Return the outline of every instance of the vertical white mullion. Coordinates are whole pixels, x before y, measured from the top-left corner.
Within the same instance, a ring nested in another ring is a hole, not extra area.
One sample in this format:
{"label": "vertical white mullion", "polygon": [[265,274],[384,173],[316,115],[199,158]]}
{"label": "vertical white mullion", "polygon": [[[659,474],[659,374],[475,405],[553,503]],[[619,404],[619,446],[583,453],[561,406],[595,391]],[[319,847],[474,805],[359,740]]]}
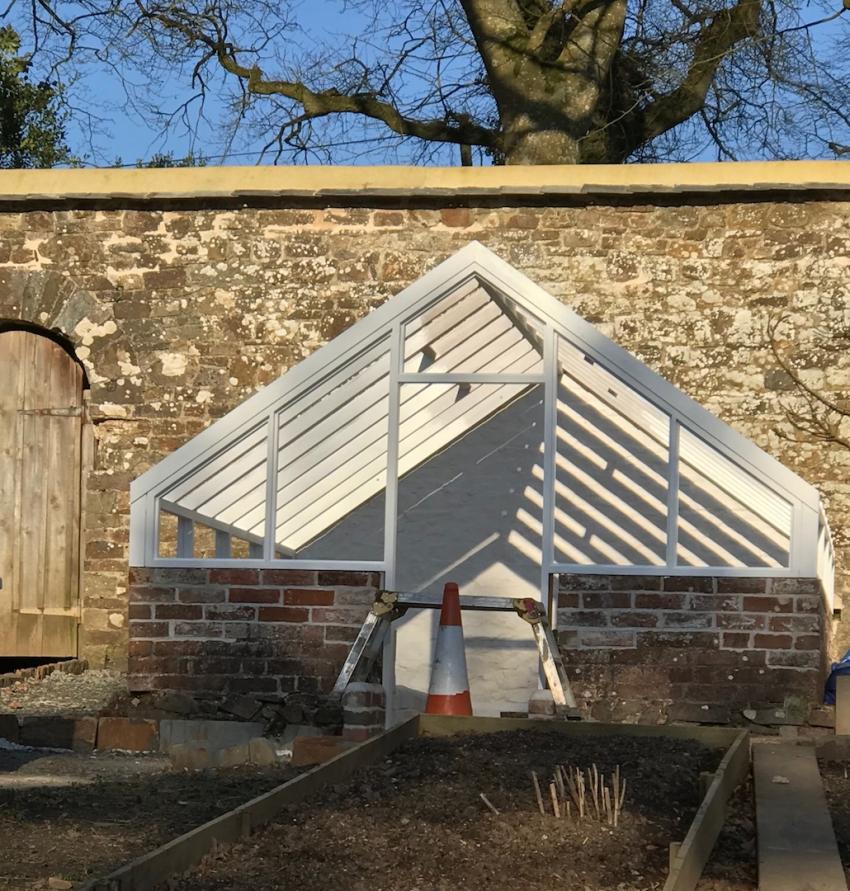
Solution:
{"label": "vertical white mullion", "polygon": [[158,496],[152,495],[145,499],[145,546],[144,553],[145,557],[144,566],[152,566],[155,559],[160,555],[160,513]]}
{"label": "vertical white mullion", "polygon": [[192,520],[183,516],[177,516],[177,534],[176,553],[178,558],[193,557],[194,543],[194,525]]}
{"label": "vertical white mullion", "polygon": [[800,502],[794,502],[792,509],[788,567],[791,575],[802,577],[817,577],[817,557],[819,545],[820,518],[818,512],[811,510]]}
{"label": "vertical white mullion", "polygon": [[796,575],[803,561],[801,548],[804,538],[804,519],[802,507],[801,503],[795,502],[792,507],[791,526],[789,540],[788,568]]}
{"label": "vertical white mullion", "polygon": [[385,499],[385,533],[384,542],[385,586],[391,590],[396,586],[397,520],[398,486],[399,432],[400,391],[399,376],[401,366],[401,325],[396,321],[391,332],[388,408],[388,431]]}
{"label": "vertical white mullion", "polygon": [[[544,380],[543,483],[542,550],[540,593],[544,607],[548,607],[549,579],[554,558],[554,541],[555,477],[557,438],[557,404],[558,386],[557,335],[551,323],[545,330],[543,354]],[[553,609],[552,614],[549,618],[551,627],[557,627],[557,610]]]}
{"label": "vertical white mullion", "polygon": [[273,411],[269,414],[267,426],[267,475],[266,492],[265,531],[263,547],[263,559],[268,562],[274,558],[275,554],[277,491],[277,487],[279,455],[279,438],[280,420],[277,413]]}
{"label": "vertical white mullion", "polygon": [[666,537],[666,565],[668,569],[675,569],[677,562],[678,540],[679,470],[679,458],[680,424],[677,416],[671,415],[669,419],[668,462],[668,478]]}
{"label": "vertical white mullion", "polygon": [[[401,325],[397,320],[392,327],[390,349],[390,366],[388,380],[388,431],[385,500],[384,573],[384,586],[392,591],[397,585],[396,563],[397,551],[399,431],[400,397],[399,377],[402,361],[402,330]],[[382,657],[382,683],[384,690],[387,728],[395,722],[395,703],[396,622],[391,624],[384,638]]]}
{"label": "vertical white mullion", "polygon": [[232,544],[230,534],[217,529],[215,532],[215,554],[216,558],[227,559],[231,557]]}

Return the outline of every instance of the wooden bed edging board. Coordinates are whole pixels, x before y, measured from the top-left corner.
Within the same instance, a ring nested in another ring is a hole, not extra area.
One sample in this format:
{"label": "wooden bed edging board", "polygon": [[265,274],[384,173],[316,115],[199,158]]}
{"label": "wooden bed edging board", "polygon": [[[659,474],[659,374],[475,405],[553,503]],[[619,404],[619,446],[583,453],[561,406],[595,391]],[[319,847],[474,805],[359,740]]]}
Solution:
{"label": "wooden bed edging board", "polygon": [[662,891],[694,891],[726,819],[726,807],[729,797],[744,778],[749,768],[750,760],[749,735],[748,731],[741,731],[726,753],[717,769],[685,838],[672,861],[670,872]]}
{"label": "wooden bed edging board", "polygon": [[442,736],[468,732],[489,733],[493,732],[528,729],[571,736],[636,736],[692,739],[710,747],[728,749],[741,736],[741,731],[733,728],[682,724],[652,725],[596,723],[543,719],[449,716],[428,715],[422,714],[419,718],[419,736]]}
{"label": "wooden bed edging board", "polygon": [[77,891],[149,891],[172,876],[186,872],[218,845],[235,843],[275,818],[285,806],[300,801],[326,786],[340,782],[360,768],[374,763],[417,734],[418,722],[414,717],[285,783],[134,860],[105,877],[94,880],[78,887]]}

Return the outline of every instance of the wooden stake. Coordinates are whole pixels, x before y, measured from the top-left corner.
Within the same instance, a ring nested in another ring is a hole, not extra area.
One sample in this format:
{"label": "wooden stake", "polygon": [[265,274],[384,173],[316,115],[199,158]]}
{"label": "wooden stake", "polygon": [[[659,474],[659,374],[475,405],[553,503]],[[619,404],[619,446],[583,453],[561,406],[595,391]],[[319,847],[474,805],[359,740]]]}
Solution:
{"label": "wooden stake", "polygon": [[561,767],[557,764],[554,774],[554,778],[558,791],[560,800],[563,800],[566,796],[564,780],[561,771]]}
{"label": "wooden stake", "polygon": [[481,799],[485,804],[496,816],[500,816],[500,811],[494,806],[483,792],[479,794]]}
{"label": "wooden stake", "polygon": [[536,772],[532,771],[531,775],[538,805],[541,815],[545,815],[545,810],[542,796],[538,779]]}
{"label": "wooden stake", "polygon": [[576,806],[579,818],[581,819],[583,809],[582,804],[583,800],[581,791],[577,779],[580,774],[577,768],[570,768],[567,776],[569,792]]}
{"label": "wooden stake", "polygon": [[592,765],[592,772],[588,769],[588,778],[590,783],[595,812],[598,820],[600,815],[599,792],[599,775],[595,764]]}
{"label": "wooden stake", "polygon": [[613,814],[613,824],[616,829],[618,824],[620,793],[620,772],[619,765],[616,765],[612,780]]}
{"label": "wooden stake", "polygon": [[585,782],[584,775],[577,769],[577,784],[579,789],[580,799],[580,819],[584,819],[586,795],[585,792]]}
{"label": "wooden stake", "polygon": [[553,807],[553,811],[556,818],[560,818],[561,817],[556,787],[554,783],[550,783],[550,794],[552,802]]}

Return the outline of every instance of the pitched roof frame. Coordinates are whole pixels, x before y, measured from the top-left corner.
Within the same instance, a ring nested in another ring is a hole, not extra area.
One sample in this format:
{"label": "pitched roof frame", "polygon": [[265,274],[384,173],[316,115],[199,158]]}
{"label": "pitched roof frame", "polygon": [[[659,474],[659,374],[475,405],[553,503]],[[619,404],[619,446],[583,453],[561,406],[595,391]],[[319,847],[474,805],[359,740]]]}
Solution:
{"label": "pitched roof frame", "polygon": [[[771,490],[793,503],[792,547],[788,566],[769,571],[742,567],[676,567],[674,537],[668,534],[667,565],[651,567],[555,564],[552,554],[554,450],[552,446],[556,421],[555,398],[546,398],[544,474],[550,481],[544,488],[544,577],[550,572],[662,572],[666,574],[764,574],[814,576],[818,537],[823,539],[820,500],[816,489],[695,402],[503,260],[474,241],[254,395],[131,483],[130,565],[202,565],[205,561],[189,557],[164,558],[157,556],[158,499],[215,454],[267,419],[276,432],[276,418],[304,394],[327,381],[346,363],[357,363],[379,339],[389,337],[391,350],[386,537],[384,559],[371,561],[305,560],[266,556],[234,561],[209,558],[209,565],[366,568],[393,572],[395,490],[397,486],[398,438],[398,387],[404,383],[545,383],[552,394],[558,383],[557,337],[567,340],[670,418],[670,456],[678,456],[679,429],[682,425]],[[510,314],[510,303],[542,322],[543,374],[481,373],[405,373],[401,342],[406,323],[466,283],[475,280],[497,296]],[[270,517],[274,509],[277,475],[276,435],[269,435],[269,445],[265,555],[280,554]],[[672,458],[668,495],[668,525],[676,525],[678,458]]]}

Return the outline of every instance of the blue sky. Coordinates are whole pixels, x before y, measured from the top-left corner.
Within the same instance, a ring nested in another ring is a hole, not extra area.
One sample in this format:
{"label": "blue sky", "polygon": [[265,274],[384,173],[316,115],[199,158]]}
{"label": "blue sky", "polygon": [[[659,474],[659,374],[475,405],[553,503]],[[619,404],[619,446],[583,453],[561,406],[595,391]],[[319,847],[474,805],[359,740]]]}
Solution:
{"label": "blue sky", "polygon": [[[81,85],[104,108],[112,107],[115,111],[105,113],[112,119],[105,121],[95,137],[94,156],[89,146],[89,133],[82,119],[72,119],[68,134],[72,150],[83,156],[86,163],[100,166],[120,158],[124,164],[133,165],[138,159],[147,159],[160,152],[171,152],[175,158],[185,157],[191,151],[205,155],[212,164],[222,163],[248,165],[257,163],[258,151],[246,151],[244,146],[234,147],[227,157],[222,157],[219,145],[221,132],[199,120],[197,124],[197,136],[191,137],[179,125],[165,132],[150,127],[125,109],[127,98],[119,76],[105,68],[90,69]],[[357,17],[350,11],[344,19],[340,14],[341,3],[336,0],[305,0],[298,5],[299,19],[305,28],[331,35],[339,35],[358,25]],[[185,83],[175,80],[171,91],[160,97],[164,107],[175,107],[190,94]],[[224,112],[222,103],[209,98],[207,108],[209,117],[214,121],[217,112]]]}
{"label": "blue sky", "polygon": [[[225,158],[221,155],[222,141],[221,131],[214,123],[223,107],[213,99],[208,100],[208,112],[213,123],[198,122],[194,138],[178,125],[165,132],[153,129],[127,108],[127,100],[119,76],[103,66],[89,65],[82,73],[75,87],[76,95],[84,97],[80,104],[91,108],[100,118],[92,137],[82,114],[72,117],[67,138],[72,149],[88,165],[100,166],[112,163],[119,158],[126,164],[149,158],[159,152],[169,152],[181,158],[191,151],[204,154],[210,163],[253,164],[257,162],[257,152],[242,144],[233,145]],[[350,31],[358,31],[361,23],[349,9],[344,18],[340,11],[343,4],[337,0],[302,0],[298,7],[299,18],[305,30],[332,35],[342,35]],[[164,107],[175,107],[190,94],[182,79],[174,78],[160,99]],[[837,33],[839,28],[850,29],[850,12],[840,20],[817,30],[820,42]],[[819,19],[823,14],[823,7],[813,8],[814,2],[800,5],[811,8],[802,14],[806,20]],[[446,150],[444,163],[457,163],[456,149],[452,147]],[[13,9],[10,19],[24,13]],[[835,0],[835,9],[840,8],[841,0]],[[706,160],[712,160],[714,155],[706,155]]]}

